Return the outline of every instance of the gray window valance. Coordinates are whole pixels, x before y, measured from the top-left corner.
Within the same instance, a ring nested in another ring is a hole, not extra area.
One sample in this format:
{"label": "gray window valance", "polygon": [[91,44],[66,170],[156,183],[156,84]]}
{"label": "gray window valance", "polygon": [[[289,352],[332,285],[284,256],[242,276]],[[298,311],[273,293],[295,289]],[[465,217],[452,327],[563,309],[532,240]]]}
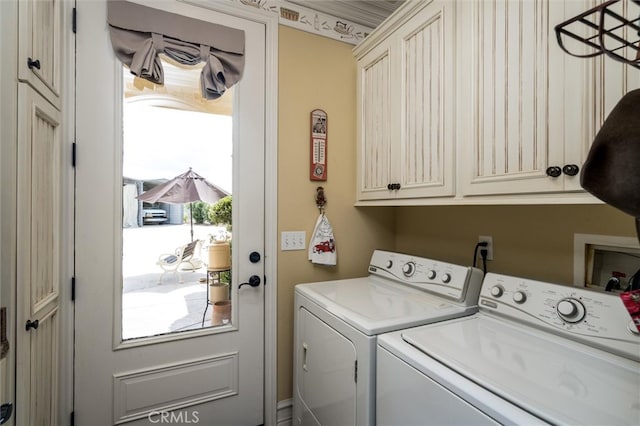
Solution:
{"label": "gray window valance", "polygon": [[223,95],[227,88],[231,87],[241,79],[244,67],[244,31],[167,12],[124,1],[112,0],[108,2],[108,21],[112,45],[116,55],[130,70],[132,74],[158,84],[164,84],[163,68],[158,54],[163,53],[180,64],[195,65],[201,61],[205,63],[201,76],[202,96],[206,99],[216,99]]}

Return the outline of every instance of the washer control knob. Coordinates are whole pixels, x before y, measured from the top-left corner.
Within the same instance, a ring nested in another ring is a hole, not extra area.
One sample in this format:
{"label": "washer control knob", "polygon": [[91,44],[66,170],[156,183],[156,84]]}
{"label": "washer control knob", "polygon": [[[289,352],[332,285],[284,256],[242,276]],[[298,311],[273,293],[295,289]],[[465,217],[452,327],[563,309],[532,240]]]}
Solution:
{"label": "washer control knob", "polygon": [[503,287],[499,285],[496,285],[491,288],[491,295],[497,298],[501,297],[504,293],[504,289]]}
{"label": "washer control knob", "polygon": [[526,300],[526,295],[524,292],[520,291],[516,291],[513,295],[513,301],[519,304],[521,304],[525,302]]}
{"label": "washer control knob", "polygon": [[387,269],[389,269],[393,266],[393,262],[392,260],[388,260],[386,265]]}
{"label": "washer control knob", "polygon": [[404,264],[402,269],[403,273],[406,277],[411,277],[415,272],[415,263],[411,261]]}
{"label": "washer control knob", "polygon": [[433,279],[437,276],[437,272],[436,271],[432,269],[433,270],[429,270],[427,274],[428,279]]}
{"label": "washer control knob", "polygon": [[444,284],[449,283],[451,280],[451,275],[449,273],[445,273],[442,277],[441,279]]}
{"label": "washer control knob", "polygon": [[581,302],[576,299],[572,298],[567,298],[562,300],[557,304],[556,309],[559,317],[566,322],[572,323],[576,323],[580,321],[584,318],[586,311],[584,307]]}

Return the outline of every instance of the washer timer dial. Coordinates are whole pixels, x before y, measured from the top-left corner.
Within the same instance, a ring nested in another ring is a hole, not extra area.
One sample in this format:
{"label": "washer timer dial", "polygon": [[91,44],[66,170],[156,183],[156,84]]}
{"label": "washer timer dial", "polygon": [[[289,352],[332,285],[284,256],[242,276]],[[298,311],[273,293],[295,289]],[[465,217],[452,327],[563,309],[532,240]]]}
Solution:
{"label": "washer timer dial", "polygon": [[502,286],[498,285],[494,285],[491,289],[490,291],[492,296],[496,297],[497,298],[501,297],[504,293],[504,289]]}
{"label": "washer timer dial", "polygon": [[586,311],[583,304],[578,300],[574,298],[565,298],[560,301],[556,306],[556,310],[559,317],[566,322],[571,323],[576,323],[582,320],[585,316]]}
{"label": "washer timer dial", "polygon": [[526,300],[527,298],[526,294],[522,291],[516,291],[513,295],[513,301],[519,304],[523,304]]}
{"label": "washer timer dial", "polygon": [[404,264],[402,269],[403,273],[406,277],[411,277],[415,272],[416,266],[415,268],[415,263],[410,261]]}

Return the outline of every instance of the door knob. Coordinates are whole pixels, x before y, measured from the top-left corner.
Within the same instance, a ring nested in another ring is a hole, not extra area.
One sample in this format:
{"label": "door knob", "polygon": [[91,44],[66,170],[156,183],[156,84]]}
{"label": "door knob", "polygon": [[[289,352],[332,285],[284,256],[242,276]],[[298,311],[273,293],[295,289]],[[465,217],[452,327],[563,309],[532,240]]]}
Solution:
{"label": "door knob", "polygon": [[247,282],[240,284],[239,288],[240,288],[245,285],[249,285],[252,287],[257,287],[261,284],[261,280],[259,276],[255,275],[252,275]]}
{"label": "door knob", "polygon": [[562,170],[564,174],[568,175],[569,176],[574,176],[578,174],[579,170],[579,166],[578,166],[574,164],[567,164],[569,165],[565,165]]}
{"label": "door knob", "polygon": [[34,329],[38,329],[39,325],[39,321],[37,320],[33,321],[29,320],[27,320],[25,328],[27,332],[28,331],[33,328]]}
{"label": "door knob", "polygon": [[562,173],[562,169],[560,167],[556,166],[551,166],[547,168],[546,171],[547,176],[555,178],[559,177]]}

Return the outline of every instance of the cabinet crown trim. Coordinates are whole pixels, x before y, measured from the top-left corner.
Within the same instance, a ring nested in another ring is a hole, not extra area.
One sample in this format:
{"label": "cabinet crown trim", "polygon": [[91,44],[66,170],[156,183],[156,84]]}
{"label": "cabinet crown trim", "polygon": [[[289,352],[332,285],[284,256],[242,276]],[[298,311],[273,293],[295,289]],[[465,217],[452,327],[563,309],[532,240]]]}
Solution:
{"label": "cabinet crown trim", "polygon": [[434,0],[426,0],[414,1],[408,0],[401,6],[361,42],[353,48],[353,53],[356,58],[359,58],[366,54],[383,40],[400,27],[405,22],[418,13]]}

